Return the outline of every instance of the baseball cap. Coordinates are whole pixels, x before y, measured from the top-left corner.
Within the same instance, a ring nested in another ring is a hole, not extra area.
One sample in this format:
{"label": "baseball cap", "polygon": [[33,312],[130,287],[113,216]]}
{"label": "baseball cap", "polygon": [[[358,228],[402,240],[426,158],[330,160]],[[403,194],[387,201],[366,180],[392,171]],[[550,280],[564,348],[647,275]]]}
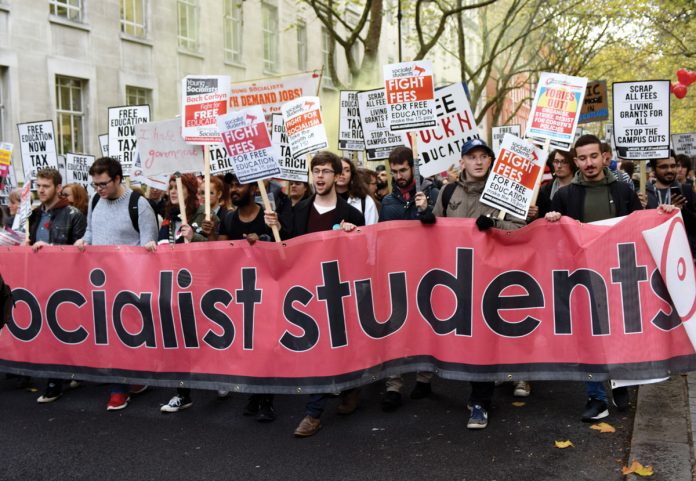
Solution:
{"label": "baseball cap", "polygon": [[493,158],[495,158],[495,154],[489,146],[483,140],[475,138],[466,142],[462,147],[461,155],[463,156],[466,155],[473,150],[477,148],[481,148],[489,155]]}

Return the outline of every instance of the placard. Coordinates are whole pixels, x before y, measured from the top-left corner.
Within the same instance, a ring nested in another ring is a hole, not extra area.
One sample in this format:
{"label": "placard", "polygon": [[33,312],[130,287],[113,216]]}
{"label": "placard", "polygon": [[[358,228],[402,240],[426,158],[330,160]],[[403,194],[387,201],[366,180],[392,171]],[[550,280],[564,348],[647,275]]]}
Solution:
{"label": "placard", "polygon": [[129,176],[135,156],[137,155],[137,140],[135,132],[136,126],[150,121],[150,105],[138,105],[136,106],[131,106],[109,107],[108,112],[109,125],[108,134],[108,142],[109,156],[118,160],[121,164],[124,176]]}
{"label": "placard", "polygon": [[609,116],[607,86],[606,80],[601,80],[597,81],[592,81],[587,84],[581,111],[578,123],[587,123],[607,120]]}
{"label": "placard", "polygon": [[544,152],[532,143],[507,133],[503,140],[499,154],[486,181],[485,187],[480,199],[482,203],[506,212],[525,221],[529,209],[536,181],[543,171],[545,157]]}
{"label": "placard", "polygon": [[372,90],[364,91],[358,93],[358,100],[360,116],[367,156],[367,161],[374,161],[388,158],[389,154],[395,147],[402,146],[410,146],[406,132],[391,132],[387,123],[387,106],[385,94],[385,88]]}
{"label": "placard", "polygon": [[542,143],[549,138],[551,145],[567,152],[572,146],[587,83],[587,78],[569,76],[561,74],[542,72],[540,77],[526,130],[526,137],[534,139]]}
{"label": "placard", "polygon": [[245,184],[277,176],[280,172],[277,160],[278,155],[271,141],[266,125],[262,106],[255,106],[247,109],[232,112],[218,118],[218,127],[229,156],[232,160],[236,176],[241,184]]}
{"label": "placard", "polygon": [[35,191],[36,171],[49,167],[58,168],[58,163],[53,122],[54,121],[49,120],[17,124],[20,141],[20,148],[22,159],[25,183],[31,181],[31,189]]}
{"label": "placard", "polygon": [[617,157],[622,159],[635,160],[659,159],[669,157],[670,141],[670,83],[667,79],[653,81],[619,82],[613,84],[613,114],[614,136]]}
{"label": "placard", "polygon": [[90,182],[89,170],[95,160],[95,156],[82,154],[66,153],[65,176],[63,185],[74,183],[80,184],[88,190],[92,189]]}
{"label": "placard", "polygon": [[186,143],[203,145],[205,144],[218,143],[222,142],[217,125],[217,117],[224,115],[228,112],[228,101],[230,90],[230,76],[186,76],[182,81],[182,99],[181,120],[182,134]]}
{"label": "placard", "polygon": [[211,144],[209,148],[210,156],[210,171],[211,175],[219,175],[227,173],[234,173],[234,166],[223,143]]}
{"label": "placard", "polygon": [[680,134],[672,134],[672,147],[677,155],[682,154],[686,155],[690,157],[696,157],[696,133],[684,133]]}
{"label": "placard", "polygon": [[505,134],[510,134],[520,138],[521,134],[521,125],[517,124],[512,125],[492,127],[491,138],[491,147],[497,157]]}
{"label": "placard", "polygon": [[391,131],[411,131],[436,126],[435,98],[432,65],[429,60],[396,63],[384,65],[385,92],[387,107],[387,122]]}
{"label": "placard", "polygon": [[286,103],[282,105],[281,110],[283,118],[291,152],[294,158],[326,148],[328,144],[320,109],[320,102],[319,97],[302,97]]}
{"label": "placard", "polygon": [[102,134],[98,136],[98,138],[100,146],[101,156],[104,157],[108,157],[109,155],[108,138],[108,133],[104,134]]}
{"label": "placard", "polygon": [[350,151],[363,151],[365,146],[360,118],[358,100],[358,91],[341,91],[339,98],[339,123],[338,146],[339,150]]}
{"label": "placard", "polygon": [[165,191],[168,189],[170,174],[162,174],[148,177],[143,174],[142,159],[139,153],[138,153],[133,164],[131,175],[131,181],[157,189]]}
{"label": "placard", "polygon": [[425,178],[447,170],[451,165],[458,165],[461,157],[461,149],[464,143],[472,139],[481,138],[462,83],[459,82],[436,90],[435,109],[437,113],[437,124],[435,128],[419,130],[416,134],[418,149],[418,171]]}
{"label": "placard", "polygon": [[9,176],[12,163],[12,153],[14,147],[12,143],[6,142],[2,142],[0,145],[0,177],[4,178]]}
{"label": "placard", "polygon": [[288,139],[286,134],[282,116],[281,114],[272,114],[272,120],[271,139],[272,143],[277,149],[279,155],[278,161],[281,171],[277,178],[285,180],[305,182],[308,182],[308,174],[307,155],[302,155],[298,157],[293,157],[290,150]]}
{"label": "placard", "polygon": [[204,161],[202,147],[188,144],[184,140],[181,134],[181,123],[178,118],[137,125],[136,130],[142,165],[142,175],[146,177],[152,177],[160,175],[170,175],[176,172],[184,173],[202,171]]}

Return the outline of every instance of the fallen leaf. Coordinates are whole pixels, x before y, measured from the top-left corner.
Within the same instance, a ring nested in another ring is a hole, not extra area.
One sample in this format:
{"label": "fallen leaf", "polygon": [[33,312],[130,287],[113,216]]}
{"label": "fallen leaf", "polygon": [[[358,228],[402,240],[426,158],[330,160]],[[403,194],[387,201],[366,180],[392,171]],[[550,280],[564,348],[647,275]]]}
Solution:
{"label": "fallen leaf", "polygon": [[573,443],[569,440],[565,440],[567,441],[555,441],[555,447],[560,449],[564,449],[570,447],[574,447]]}
{"label": "fallen leaf", "polygon": [[526,403],[525,402],[517,401],[516,402],[512,402],[512,406],[517,407],[521,407],[526,405]]}
{"label": "fallen leaf", "polygon": [[607,423],[603,422],[596,424],[590,426],[590,429],[592,429],[600,431],[600,433],[613,433],[617,430],[614,427]]}
{"label": "fallen leaf", "polygon": [[640,463],[638,461],[634,460],[630,467],[622,467],[622,474],[627,475],[632,473],[644,477],[652,476],[654,473],[652,466],[644,466]]}

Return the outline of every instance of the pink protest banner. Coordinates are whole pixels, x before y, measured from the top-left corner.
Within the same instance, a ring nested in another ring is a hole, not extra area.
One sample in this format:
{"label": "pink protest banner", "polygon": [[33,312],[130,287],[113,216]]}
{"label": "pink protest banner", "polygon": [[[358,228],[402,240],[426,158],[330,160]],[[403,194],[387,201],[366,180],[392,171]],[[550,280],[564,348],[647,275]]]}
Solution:
{"label": "pink protest banner", "polygon": [[[333,392],[395,374],[421,369],[436,370],[441,377],[470,380],[521,379],[533,380],[650,379],[696,368],[696,353],[688,335],[689,325],[696,322],[694,295],[673,305],[667,289],[694,293],[693,265],[681,218],[643,210],[612,226],[583,224],[566,218],[552,225],[541,220],[517,231],[477,231],[473,219],[440,218],[434,227],[407,220],[384,223],[350,232],[328,231],[289,240],[285,244],[228,242],[175,245],[151,253],[136,247],[89,247],[82,253],[71,247],[47,247],[36,253],[25,247],[0,248],[0,269],[16,300],[12,321],[0,333],[0,371],[49,376],[74,375],[81,379],[209,388],[234,388],[241,391],[291,393]],[[652,238],[657,266],[642,235]]]}

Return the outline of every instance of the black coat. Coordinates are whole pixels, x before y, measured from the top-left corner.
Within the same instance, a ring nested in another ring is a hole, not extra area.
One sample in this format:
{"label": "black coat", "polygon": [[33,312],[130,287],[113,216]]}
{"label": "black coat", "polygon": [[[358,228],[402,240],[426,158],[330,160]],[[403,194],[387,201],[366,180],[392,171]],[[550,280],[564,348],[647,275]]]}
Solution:
{"label": "black coat", "polygon": [[[295,205],[293,214],[293,225],[291,233],[292,237],[303,235],[307,233],[307,227],[310,210],[313,206],[315,194]],[[363,214],[357,209],[350,205],[341,197],[337,195],[337,203],[334,212],[334,224],[340,224],[342,220],[358,226],[364,226],[365,222]]]}
{"label": "black coat", "polygon": [[[49,243],[59,245],[72,245],[76,240],[81,239],[84,235],[86,230],[87,224],[85,217],[78,209],[68,204],[67,199],[62,199],[50,210],[49,225]],[[30,240],[32,244],[36,241],[36,236],[41,216],[41,208],[37,207],[31,213],[29,219],[29,224]]]}
{"label": "black coat", "polygon": [[[576,183],[572,183],[558,190],[552,201],[552,210],[585,223],[585,217],[584,208],[586,187]],[[608,185],[611,196],[615,206],[616,217],[628,215],[634,211],[643,209],[637,195],[628,184],[618,181],[614,181]]]}

